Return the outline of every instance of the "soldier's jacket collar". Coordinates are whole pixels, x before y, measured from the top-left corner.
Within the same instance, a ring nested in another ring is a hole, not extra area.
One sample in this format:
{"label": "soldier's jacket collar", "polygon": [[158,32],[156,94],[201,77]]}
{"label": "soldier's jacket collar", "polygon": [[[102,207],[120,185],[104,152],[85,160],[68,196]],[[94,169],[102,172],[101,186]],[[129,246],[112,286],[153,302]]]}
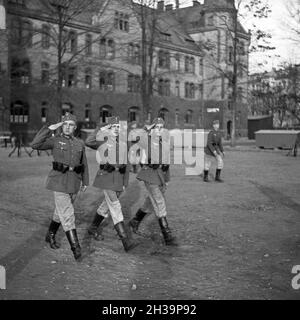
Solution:
{"label": "soldier's jacket collar", "polygon": [[60,136],[69,140],[73,140],[74,138],[74,136],[72,135],[66,135],[62,133],[61,134]]}

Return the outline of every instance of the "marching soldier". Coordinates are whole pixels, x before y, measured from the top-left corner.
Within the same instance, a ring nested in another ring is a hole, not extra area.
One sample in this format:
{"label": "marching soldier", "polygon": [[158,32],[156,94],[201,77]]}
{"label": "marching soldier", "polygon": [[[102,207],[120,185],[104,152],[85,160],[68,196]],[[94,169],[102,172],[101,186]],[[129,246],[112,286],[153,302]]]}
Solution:
{"label": "marching soldier", "polygon": [[206,182],[209,182],[208,177],[209,172],[211,165],[212,160],[216,160],[217,164],[215,179],[216,182],[222,182],[224,181],[220,178],[221,172],[222,168],[223,170],[224,164],[223,159],[225,155],[222,143],[222,136],[220,131],[219,130],[219,120],[214,120],[213,123],[213,128],[214,129],[209,132],[207,140],[207,144],[205,148],[204,174],[204,178],[202,179]]}
{"label": "marching soldier", "polygon": [[[107,132],[108,136],[106,154],[104,159],[99,156],[100,166],[94,181],[93,186],[97,188],[102,189],[105,197],[103,201],[98,208],[92,223],[88,229],[88,233],[96,239],[94,240],[99,240],[100,235],[98,229],[102,221],[107,217],[107,213],[109,212],[112,218],[115,230],[116,230],[122,242],[125,251],[128,251],[137,245],[128,235],[125,229],[124,223],[124,219],[121,206],[119,199],[120,195],[128,184],[129,178],[129,169],[127,162],[127,144],[119,141],[120,126],[118,117],[108,118],[108,123],[104,128],[97,127],[95,131],[88,137],[85,143],[87,146],[93,149],[98,149],[103,142],[96,140],[97,135],[100,131]],[[115,162],[109,161],[109,154],[116,155]],[[123,154],[118,152],[120,147],[126,150]]]}
{"label": "marching soldier", "polygon": [[[154,211],[155,214],[158,219],[159,225],[166,245],[176,245],[176,240],[171,231],[168,225],[167,218],[167,213],[165,197],[165,193],[170,177],[169,161],[164,161],[163,146],[163,136],[169,138],[168,132],[164,130],[164,120],[161,118],[157,118],[150,127],[146,128],[148,132],[147,136],[148,142],[144,143],[141,141],[142,150],[141,169],[137,176],[137,179],[143,181],[148,192],[148,196],[143,205],[137,212],[133,219],[130,220],[129,224],[133,231],[136,233],[141,222],[146,215]],[[146,156],[146,150],[148,147],[148,156]],[[158,139],[154,139],[155,135]],[[154,161],[155,157],[158,161]],[[169,151],[169,144],[167,151]]]}
{"label": "marching soldier", "polygon": [[[70,113],[66,113],[62,118],[62,122],[49,126],[44,126],[37,134],[31,144],[31,147],[36,150],[47,150],[52,149],[54,158],[53,167],[49,174],[46,185],[46,189],[54,191],[55,206],[55,210],[53,218],[51,222],[45,239],[50,245],[51,249],[57,249],[61,246],[56,242],[55,236],[61,224],[65,232],[75,259],[78,260],[81,256],[81,249],[78,238],[76,229],[73,202],[80,189],[84,192],[89,184],[89,180],[88,165],[85,152],[85,147],[83,141],[73,136],[76,128],[76,117]],[[60,135],[54,136],[53,132],[61,127],[63,132]]]}

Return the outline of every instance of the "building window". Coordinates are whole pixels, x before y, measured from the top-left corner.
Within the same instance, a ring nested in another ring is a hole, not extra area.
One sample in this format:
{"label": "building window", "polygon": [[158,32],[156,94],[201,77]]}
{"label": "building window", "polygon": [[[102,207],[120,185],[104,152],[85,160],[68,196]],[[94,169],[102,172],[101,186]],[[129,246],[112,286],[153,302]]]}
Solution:
{"label": "building window", "polygon": [[180,82],[178,81],[176,81],[175,86],[175,93],[177,97],[180,97]]}
{"label": "building window", "polygon": [[47,121],[47,116],[48,106],[47,102],[43,102],[42,104],[41,111],[41,119],[42,123],[46,123]]}
{"label": "building window", "polygon": [[177,108],[175,111],[175,126],[179,126],[179,111]]}
{"label": "building window", "polygon": [[185,85],[185,98],[187,98],[194,99],[195,97],[195,85],[192,83],[190,83],[186,82]]}
{"label": "building window", "polygon": [[134,122],[134,121],[138,123],[139,121],[139,108],[137,107],[131,107],[130,109],[129,107],[128,114],[128,121],[130,122]]}
{"label": "building window", "polygon": [[128,75],[128,80],[127,78],[128,84],[128,92],[136,92],[134,93],[140,92],[141,88],[141,77],[138,75]]}
{"label": "building window", "polygon": [[245,46],[244,42],[239,40],[238,42],[237,51],[238,49],[238,54],[242,56],[245,55]]}
{"label": "building window", "polygon": [[113,39],[109,39],[103,38],[100,41],[100,57],[102,58],[113,59],[115,56],[115,43]]}
{"label": "building window", "polygon": [[115,55],[115,47],[114,40],[110,39],[107,42],[107,58],[109,59],[113,59]]}
{"label": "building window", "polygon": [[77,82],[76,75],[76,67],[70,67],[68,71],[68,87],[75,87],[77,83],[75,82]]}
{"label": "building window", "polygon": [[73,108],[72,104],[68,103],[63,103],[62,106],[62,115],[65,115],[67,112],[73,114]]}
{"label": "building window", "polygon": [[88,122],[90,121],[91,110],[91,106],[90,104],[86,104],[85,107],[85,121]]}
{"label": "building window", "polygon": [[87,33],[85,40],[85,47],[86,55],[92,55],[92,35],[88,34]]}
{"label": "building window", "polygon": [[101,58],[105,58],[106,56],[106,40],[107,39],[104,38],[100,39],[100,56]]}
{"label": "building window", "polygon": [[213,26],[214,24],[214,16],[212,15],[208,17],[207,20],[207,25],[209,26]]}
{"label": "building window", "polygon": [[49,64],[46,62],[42,62],[41,67],[41,80],[42,84],[49,84],[50,77],[49,68]]}
{"label": "building window", "polygon": [[129,32],[129,15],[116,11],[115,14],[114,25],[115,29],[121,30],[122,31]]}
{"label": "building window", "polygon": [[162,96],[170,96],[170,80],[168,79],[159,79],[158,88],[158,94]]}
{"label": "building window", "polygon": [[14,45],[18,45],[26,47],[31,47],[32,45],[33,30],[31,22],[22,20],[23,19],[15,18],[11,20],[11,36],[12,42]]}
{"label": "building window", "polygon": [[181,55],[177,54],[175,56],[175,69],[178,71],[180,71],[180,56]]}
{"label": "building window", "polygon": [[135,64],[140,64],[141,62],[140,56],[141,58],[140,46],[141,45],[137,44],[130,43],[128,47],[128,59],[130,63]]}
{"label": "building window", "polygon": [[199,90],[199,97],[202,101],[204,92],[203,90],[204,88],[202,83],[201,82],[198,86]]}
{"label": "building window", "polygon": [[170,69],[170,53],[167,51],[159,50],[158,57],[158,64],[160,68]]}
{"label": "building window", "polygon": [[27,21],[23,21],[22,26],[22,45],[28,47],[32,47],[33,37],[33,27],[31,22]]}
{"label": "building window", "polygon": [[204,70],[203,66],[204,66],[203,62],[203,58],[200,58],[199,61],[199,73],[202,77],[203,76],[203,72]]}
{"label": "building window", "polygon": [[187,124],[191,124],[192,122],[193,116],[193,112],[192,110],[188,110],[185,116],[185,123]]}
{"label": "building window", "polygon": [[100,107],[100,123],[105,123],[107,122],[107,118],[112,116],[112,114],[113,108],[111,106],[107,105]]}
{"label": "building window", "polygon": [[111,71],[101,71],[99,75],[99,84],[100,90],[105,91],[113,91],[114,89],[114,73]]}
{"label": "building window", "polygon": [[20,60],[22,59],[13,58],[11,62],[11,80],[16,84],[21,84],[25,85],[30,83],[30,79],[31,69],[30,61],[28,59]]}
{"label": "building window", "polygon": [[17,101],[11,105],[10,116],[10,122],[13,123],[21,123],[25,124],[28,123],[29,119],[29,109],[28,105],[20,101]]}
{"label": "building window", "polygon": [[48,49],[50,46],[50,27],[47,25],[43,25],[42,28],[42,48],[44,49]]}
{"label": "building window", "polygon": [[76,53],[77,51],[77,33],[74,31],[70,31],[69,34],[69,51],[72,53]]}
{"label": "building window", "polygon": [[85,71],[85,88],[87,89],[91,89],[92,87],[92,72],[90,68],[87,68]]}
{"label": "building window", "polygon": [[185,59],[185,72],[191,73],[195,73],[195,58],[193,57],[186,56]]}

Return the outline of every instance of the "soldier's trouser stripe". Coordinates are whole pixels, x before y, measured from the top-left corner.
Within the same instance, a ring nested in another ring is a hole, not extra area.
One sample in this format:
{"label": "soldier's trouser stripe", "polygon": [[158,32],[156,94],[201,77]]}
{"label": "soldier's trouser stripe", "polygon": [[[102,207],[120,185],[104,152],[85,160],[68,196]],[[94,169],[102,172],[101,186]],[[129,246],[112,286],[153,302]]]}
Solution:
{"label": "soldier's trouser stripe", "polygon": [[105,217],[107,216],[107,212],[109,211],[111,215],[114,225],[118,224],[120,222],[124,221],[121,205],[119,200],[118,193],[114,191],[110,190],[103,190],[103,191],[105,198],[97,210],[97,213]]}
{"label": "soldier's trouser stripe", "polygon": [[145,212],[150,213],[148,212],[154,211],[155,215],[159,218],[166,217],[167,213],[166,208],[166,204],[163,189],[163,187],[145,182],[145,186],[148,192],[148,196],[145,201],[141,209]]}
{"label": "soldier's trouser stripe", "polygon": [[58,222],[58,218],[62,225],[64,232],[69,231],[73,229],[75,229],[75,221],[74,208],[72,202],[72,195],[64,193],[58,192],[54,192],[55,208],[53,219],[54,220]]}
{"label": "soldier's trouser stripe", "polygon": [[224,165],[224,163],[223,159],[221,155],[217,155],[216,157],[208,155],[205,155],[205,157],[204,166],[205,170],[209,171],[211,167],[212,161],[216,161],[217,163],[217,169],[223,169]]}

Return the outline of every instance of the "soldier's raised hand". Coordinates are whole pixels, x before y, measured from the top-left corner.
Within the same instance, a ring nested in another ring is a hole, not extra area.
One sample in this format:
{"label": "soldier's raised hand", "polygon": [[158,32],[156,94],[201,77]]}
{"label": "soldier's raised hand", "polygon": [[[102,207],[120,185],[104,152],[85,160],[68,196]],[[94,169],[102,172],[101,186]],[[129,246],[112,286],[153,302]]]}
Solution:
{"label": "soldier's raised hand", "polygon": [[63,125],[63,122],[59,122],[59,123],[51,125],[48,127],[49,129],[55,131],[56,130]]}

